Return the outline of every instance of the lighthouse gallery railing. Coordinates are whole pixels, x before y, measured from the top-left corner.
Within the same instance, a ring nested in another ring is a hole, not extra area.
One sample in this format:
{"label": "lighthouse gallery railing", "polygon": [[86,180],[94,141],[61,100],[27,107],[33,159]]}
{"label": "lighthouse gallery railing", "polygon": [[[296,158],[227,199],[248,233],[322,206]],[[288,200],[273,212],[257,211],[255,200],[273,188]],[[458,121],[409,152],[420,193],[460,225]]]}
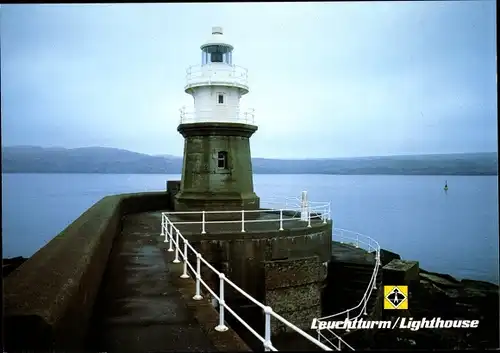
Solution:
{"label": "lighthouse gallery railing", "polygon": [[[179,253],[183,263],[183,271],[182,278],[189,278],[188,267],[195,276],[196,282],[196,291],[193,300],[201,300],[201,285],[203,285],[207,290],[219,303],[219,324],[215,329],[222,332],[228,329],[224,320],[224,310],[228,310],[236,319],[258,339],[262,342],[266,351],[278,351],[271,343],[271,316],[278,320],[308,340],[324,350],[333,350],[321,342],[322,337],[335,349],[340,350],[343,346],[349,349],[354,350],[350,345],[334,332],[328,329],[330,340],[318,330],[318,339],[314,338],[276,313],[269,307],[259,302],[231,281],[222,273],[218,271],[204,259],[200,253],[196,251],[182,235],[176,225],[180,222],[173,222],[167,215],[179,214],[175,212],[163,212],[162,217],[162,227],[161,234],[166,237],[164,241],[169,243],[169,251],[175,251],[174,263],[180,263]],[[225,282],[262,309],[265,315],[265,332],[263,337],[250,326],[224,302],[224,286]],[[274,209],[279,214],[279,229],[283,230],[283,223],[291,219],[297,220],[296,216],[288,219],[282,216],[292,210],[292,214],[300,214],[300,220],[307,222],[309,228],[311,224],[311,219],[320,218],[325,224],[330,217],[330,203],[310,202],[305,203],[298,198],[287,198],[284,203],[274,200],[266,203],[279,203],[286,208]],[[219,289],[220,297],[213,291],[201,277],[201,266],[202,262],[220,278]],[[241,232],[245,231],[245,223],[252,222],[257,220],[245,220],[244,214],[251,211],[237,211],[242,213],[242,220],[232,221],[242,223]],[[205,233],[205,223],[219,223],[215,221],[205,221],[204,216],[201,222],[181,222],[185,223],[201,223],[201,233]],[[188,259],[188,249],[194,254],[197,260],[195,269]],[[363,243],[362,236],[356,232],[356,237],[350,240],[355,240],[358,244]],[[366,294],[358,305],[364,308],[366,314]],[[183,212],[186,213],[211,213],[209,210],[199,212]],[[223,213],[224,211],[212,211],[212,213]],[[331,343],[332,339],[337,340],[337,344]],[[181,250],[181,239],[184,245]],[[269,221],[277,221],[278,219],[272,219]],[[225,211],[227,213],[236,211]]]}
{"label": "lighthouse gallery railing", "polygon": [[187,68],[186,73],[186,87],[193,85],[206,83],[210,84],[214,83],[233,84],[246,87],[248,86],[248,70],[243,67],[235,65],[217,64],[196,65],[193,65]]}
{"label": "lighthouse gallery railing", "polygon": [[234,114],[228,114],[227,111],[228,110],[219,112],[215,110],[209,109],[195,111],[194,109],[187,110],[185,106],[178,110],[180,111],[180,124],[198,123],[209,122],[218,122],[241,123],[255,125],[255,110],[252,108],[243,111],[239,108],[235,110]]}

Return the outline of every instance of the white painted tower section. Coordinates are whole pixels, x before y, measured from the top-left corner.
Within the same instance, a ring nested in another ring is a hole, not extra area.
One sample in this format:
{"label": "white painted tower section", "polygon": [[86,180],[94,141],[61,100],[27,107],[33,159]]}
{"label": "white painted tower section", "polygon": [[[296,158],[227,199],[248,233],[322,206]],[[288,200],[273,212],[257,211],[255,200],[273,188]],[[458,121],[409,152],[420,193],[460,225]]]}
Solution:
{"label": "white painted tower section", "polygon": [[249,92],[247,69],[233,64],[233,46],[227,42],[221,27],[213,27],[211,36],[200,48],[202,52],[201,65],[190,66],[187,70],[185,92],[193,96],[194,103],[192,108],[181,107],[180,124],[212,122],[225,122],[249,124],[254,125],[254,110],[240,111],[240,98]]}

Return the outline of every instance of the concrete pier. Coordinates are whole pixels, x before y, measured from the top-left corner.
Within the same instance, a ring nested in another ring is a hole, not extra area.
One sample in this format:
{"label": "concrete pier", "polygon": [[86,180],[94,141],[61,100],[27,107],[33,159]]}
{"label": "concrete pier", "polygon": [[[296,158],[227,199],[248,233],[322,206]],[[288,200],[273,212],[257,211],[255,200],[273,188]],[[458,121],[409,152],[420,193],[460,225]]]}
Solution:
{"label": "concrete pier", "polygon": [[218,313],[207,300],[195,301],[191,299],[195,291],[193,279],[179,279],[182,269],[181,264],[172,264],[173,256],[167,249],[160,234],[161,222],[161,211],[170,208],[165,192],[116,195],[107,197],[94,205],[47,244],[4,279],[4,347],[6,351],[35,350],[95,350],[111,352],[162,351],[249,351],[247,346],[232,329],[222,333],[213,330],[218,321]]}
{"label": "concrete pier", "polygon": [[[162,245],[163,241],[159,236],[159,228],[160,218],[146,215],[136,215],[125,218],[123,228],[112,250],[101,290],[94,312],[89,340],[89,348],[109,352],[124,352],[153,351],[172,352],[185,350],[195,352],[213,352],[217,351],[185,304],[180,293],[172,281],[171,267],[168,261],[171,256]],[[149,218],[153,222],[147,222]]]}

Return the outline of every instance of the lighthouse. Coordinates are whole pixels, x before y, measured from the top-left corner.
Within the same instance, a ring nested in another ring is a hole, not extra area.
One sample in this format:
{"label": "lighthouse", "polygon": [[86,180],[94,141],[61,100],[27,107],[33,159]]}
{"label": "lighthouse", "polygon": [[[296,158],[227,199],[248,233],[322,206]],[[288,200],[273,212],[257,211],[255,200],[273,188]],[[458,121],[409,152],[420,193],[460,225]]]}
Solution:
{"label": "lighthouse", "polygon": [[240,107],[240,99],[249,92],[247,70],[233,63],[233,46],[227,42],[221,27],[213,27],[210,38],[201,46],[201,64],[190,66],[187,70],[185,92],[193,97],[193,107],[181,107],[180,122],[177,130],[185,138],[184,147],[182,176],[179,190],[175,197],[174,205],[175,211],[214,210],[254,210],[260,207],[259,197],[255,193],[253,187],[252,167],[250,147],[250,138],[257,129],[254,120],[254,110],[242,111]]}

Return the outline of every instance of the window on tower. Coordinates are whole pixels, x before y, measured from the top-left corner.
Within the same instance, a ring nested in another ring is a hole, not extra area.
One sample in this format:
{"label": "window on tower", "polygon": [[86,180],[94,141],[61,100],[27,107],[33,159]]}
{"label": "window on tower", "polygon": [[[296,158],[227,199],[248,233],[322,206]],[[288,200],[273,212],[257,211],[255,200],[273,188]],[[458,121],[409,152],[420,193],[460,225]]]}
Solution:
{"label": "window on tower", "polygon": [[218,153],[218,168],[223,169],[227,169],[227,152],[225,151],[221,151],[219,152]]}
{"label": "window on tower", "polygon": [[221,93],[219,93],[218,96],[218,104],[224,104],[224,95]]}
{"label": "window on tower", "polygon": [[211,62],[214,63],[219,63],[223,62],[223,53],[219,53],[218,52],[214,53],[211,53]]}

